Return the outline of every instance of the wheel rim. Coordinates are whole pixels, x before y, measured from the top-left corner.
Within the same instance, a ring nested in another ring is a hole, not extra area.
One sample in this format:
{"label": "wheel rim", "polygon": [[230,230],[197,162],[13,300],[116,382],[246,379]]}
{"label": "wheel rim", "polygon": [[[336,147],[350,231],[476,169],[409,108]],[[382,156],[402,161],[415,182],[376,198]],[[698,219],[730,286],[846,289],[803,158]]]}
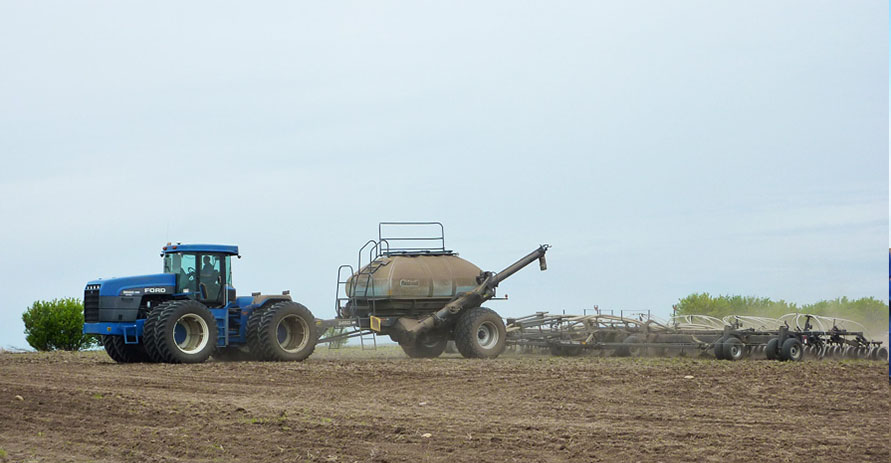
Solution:
{"label": "wheel rim", "polygon": [[208,335],[209,331],[207,323],[203,318],[196,314],[189,313],[181,316],[176,322],[173,328],[173,339],[178,349],[185,354],[195,354],[202,351],[207,345],[209,340]]}
{"label": "wheel rim", "polygon": [[308,326],[302,318],[293,314],[283,317],[278,323],[276,329],[278,345],[285,351],[291,353],[296,353],[305,347],[308,341]]}
{"label": "wheel rim", "polygon": [[493,322],[485,321],[479,325],[477,332],[477,341],[480,347],[484,349],[490,349],[495,347],[499,340],[500,335],[497,327]]}
{"label": "wheel rim", "polygon": [[730,356],[734,359],[738,359],[742,357],[742,350],[741,346],[733,344],[730,347]]}
{"label": "wheel rim", "polygon": [[796,360],[801,356],[801,348],[797,345],[792,345],[794,346],[790,346],[789,352],[790,356],[791,359]]}

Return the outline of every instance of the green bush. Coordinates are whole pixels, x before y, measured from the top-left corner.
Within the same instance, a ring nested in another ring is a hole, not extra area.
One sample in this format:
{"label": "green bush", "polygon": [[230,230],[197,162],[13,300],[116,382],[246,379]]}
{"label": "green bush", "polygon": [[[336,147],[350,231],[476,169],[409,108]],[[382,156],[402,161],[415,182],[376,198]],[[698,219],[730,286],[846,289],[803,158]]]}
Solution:
{"label": "green bush", "polygon": [[97,344],[96,336],[82,334],[84,322],[83,305],[77,298],[63,298],[50,301],[36,301],[21,315],[25,326],[26,339],[30,346],[39,351],[63,350],[76,351],[91,347]]}

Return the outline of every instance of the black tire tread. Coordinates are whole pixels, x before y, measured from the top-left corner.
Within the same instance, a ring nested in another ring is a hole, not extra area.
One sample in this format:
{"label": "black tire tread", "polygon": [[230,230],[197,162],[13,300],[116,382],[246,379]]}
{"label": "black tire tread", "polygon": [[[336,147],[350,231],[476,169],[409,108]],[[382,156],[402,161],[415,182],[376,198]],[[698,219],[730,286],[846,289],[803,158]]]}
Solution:
{"label": "black tire tread", "polygon": [[[259,345],[258,353],[267,361],[301,361],[310,356],[314,351],[318,335],[314,318],[312,314],[306,307],[299,303],[292,301],[281,301],[270,306],[263,313],[256,328],[257,338]],[[282,357],[276,349],[278,344],[277,335],[272,324],[277,314],[284,309],[289,309],[296,310],[302,317],[306,318],[309,332],[310,341],[306,349],[294,358],[288,358]]]}
{"label": "black tire tread", "polygon": [[150,361],[156,363],[162,363],[167,361],[161,354],[157,347],[156,327],[162,311],[176,301],[167,301],[155,307],[148,313],[143,326],[143,347]]}
{"label": "black tire tread", "polygon": [[[469,309],[459,317],[455,327],[455,345],[463,357],[468,358],[495,358],[503,352],[506,346],[506,333],[502,319],[495,311],[484,307],[478,307]],[[474,327],[479,319],[488,316],[494,316],[499,322],[500,327],[499,334],[502,338],[498,341],[501,344],[500,349],[496,347],[494,353],[480,351],[476,343],[476,331]]]}
{"label": "black tire tread", "polygon": [[184,305],[196,305],[195,312],[205,310],[210,317],[210,323],[208,324],[210,349],[204,359],[197,362],[201,362],[207,359],[211,354],[215,348],[217,340],[216,325],[210,312],[204,305],[199,302],[191,300],[182,300],[178,301],[174,301],[166,306],[159,312],[157,325],[154,328],[156,348],[161,357],[168,363],[183,363],[183,361],[175,356],[172,350],[172,346],[157,334],[163,333],[171,329],[170,323],[175,323],[171,316]]}
{"label": "black tire tread", "polygon": [[114,336],[102,335],[101,340],[106,352],[115,362],[122,363],[128,363],[124,355],[118,350],[117,345],[113,340]]}

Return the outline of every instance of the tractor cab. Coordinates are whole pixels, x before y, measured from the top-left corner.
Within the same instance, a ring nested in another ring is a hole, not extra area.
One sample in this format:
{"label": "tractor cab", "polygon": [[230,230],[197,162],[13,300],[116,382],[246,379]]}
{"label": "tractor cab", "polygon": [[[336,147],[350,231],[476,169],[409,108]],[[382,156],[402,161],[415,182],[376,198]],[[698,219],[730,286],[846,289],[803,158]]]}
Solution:
{"label": "tractor cab", "polygon": [[199,301],[209,307],[223,307],[230,303],[235,301],[236,291],[232,284],[231,256],[239,257],[238,246],[197,244],[168,244],[162,248],[163,266],[163,273],[175,275],[175,293],[180,294]]}

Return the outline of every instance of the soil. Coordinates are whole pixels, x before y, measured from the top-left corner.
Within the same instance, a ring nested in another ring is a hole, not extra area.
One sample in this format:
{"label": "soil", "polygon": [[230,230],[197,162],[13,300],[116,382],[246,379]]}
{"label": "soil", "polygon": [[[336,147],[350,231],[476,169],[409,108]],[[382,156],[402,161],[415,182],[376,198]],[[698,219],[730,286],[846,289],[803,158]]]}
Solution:
{"label": "soil", "polygon": [[276,462],[281,461],[360,462],[651,461],[890,461],[888,364],[863,360],[786,363],[754,360],[733,362],[699,359],[560,358],[543,356],[505,357],[494,360],[467,360],[451,356],[430,360],[409,360],[397,349],[387,347],[374,351],[323,349],[302,363],[210,362],[196,365],[116,364],[102,352],[37,354],[0,353],[0,461],[32,462]]}

